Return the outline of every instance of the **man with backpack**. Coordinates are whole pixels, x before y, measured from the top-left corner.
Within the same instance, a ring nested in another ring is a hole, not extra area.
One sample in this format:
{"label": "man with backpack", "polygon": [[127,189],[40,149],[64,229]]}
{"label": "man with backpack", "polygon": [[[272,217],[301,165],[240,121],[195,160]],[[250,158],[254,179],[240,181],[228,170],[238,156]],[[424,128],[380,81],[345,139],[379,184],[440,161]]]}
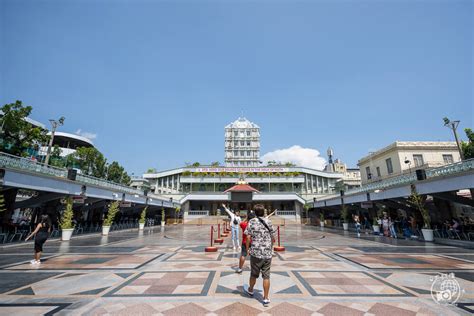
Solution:
{"label": "man with backpack", "polygon": [[224,204],[222,205],[224,209],[230,217],[231,231],[231,237],[233,245],[233,251],[235,252],[238,247],[238,251],[241,251],[239,239],[239,231],[241,220],[239,211],[234,212],[230,211]]}
{"label": "man with backpack", "polygon": [[246,229],[244,233],[247,237],[246,243],[247,253],[250,254],[251,272],[248,288],[244,287],[246,294],[252,297],[254,293],[253,290],[257,279],[261,273],[263,280],[263,287],[264,291],[263,304],[266,308],[270,303],[269,297],[270,283],[270,271],[273,251],[272,246],[275,239],[274,236],[275,231],[274,230],[270,220],[264,217],[265,210],[263,205],[259,204],[254,206],[254,210],[256,217],[249,221]]}

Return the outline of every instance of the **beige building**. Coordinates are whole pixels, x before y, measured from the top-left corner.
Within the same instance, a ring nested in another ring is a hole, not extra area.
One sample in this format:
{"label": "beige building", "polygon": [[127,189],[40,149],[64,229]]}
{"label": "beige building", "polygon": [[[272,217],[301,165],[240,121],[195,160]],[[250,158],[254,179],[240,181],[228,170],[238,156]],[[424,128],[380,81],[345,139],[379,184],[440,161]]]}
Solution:
{"label": "beige building", "polygon": [[378,181],[405,173],[414,172],[418,169],[425,169],[438,167],[460,161],[460,155],[457,146],[455,142],[444,142],[418,141],[414,142],[396,141],[388,146],[370,154],[359,160],[358,164],[360,168],[362,184]]}

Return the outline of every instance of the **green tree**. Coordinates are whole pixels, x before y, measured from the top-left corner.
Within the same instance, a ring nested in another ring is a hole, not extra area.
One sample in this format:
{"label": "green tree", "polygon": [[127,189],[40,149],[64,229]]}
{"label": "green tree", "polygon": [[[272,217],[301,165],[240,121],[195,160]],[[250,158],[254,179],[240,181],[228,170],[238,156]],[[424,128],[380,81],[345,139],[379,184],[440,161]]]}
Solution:
{"label": "green tree", "polygon": [[32,106],[24,106],[21,101],[17,101],[14,103],[6,104],[1,108],[3,115],[0,119],[1,132],[0,149],[2,151],[13,155],[22,156],[27,156],[27,150],[39,146],[47,141],[46,131],[38,127],[34,126],[25,120],[30,114],[32,110]]}
{"label": "green tree", "polygon": [[72,155],[74,162],[78,167],[84,174],[89,175],[100,178],[105,178],[106,173],[107,169],[106,160],[103,155],[96,149],[92,147],[79,147]]}
{"label": "green tree", "polygon": [[195,167],[199,167],[201,164],[199,162],[195,162],[190,166]]}
{"label": "green tree", "polygon": [[104,218],[103,226],[111,226],[117,213],[118,213],[120,204],[120,201],[113,201],[109,206],[107,215],[105,219]]}
{"label": "green tree", "polygon": [[423,218],[424,223],[424,227],[422,228],[431,229],[431,218],[428,210],[425,208],[426,196],[423,196],[419,195],[414,185],[412,185],[411,188],[411,194],[408,200],[411,203],[419,210]]}
{"label": "green tree", "polygon": [[147,173],[156,173],[157,171],[157,169],[155,168],[148,168],[146,172]]}
{"label": "green tree", "polygon": [[211,166],[216,167],[220,166],[220,162],[216,161],[214,162],[213,163],[212,161]]}
{"label": "green tree", "polygon": [[0,213],[4,212],[6,209],[5,198],[3,194],[4,193],[0,193]]}
{"label": "green tree", "polygon": [[284,165],[287,167],[294,167],[297,165],[291,162],[286,162]]}
{"label": "green tree", "polygon": [[465,159],[470,159],[474,158],[474,132],[469,128],[464,129],[464,130],[468,139],[467,143],[463,141],[461,144],[461,147],[464,154]]}
{"label": "green tree", "polygon": [[125,184],[129,184],[131,179],[125,170],[118,162],[114,161],[112,163],[107,166],[107,175],[106,180],[111,181],[117,183]]}
{"label": "green tree", "polygon": [[66,200],[66,207],[62,215],[60,220],[59,225],[61,229],[70,229],[74,228],[73,223],[73,214],[74,216],[73,209],[73,199],[69,196]]}
{"label": "green tree", "polygon": [[144,224],[146,220],[146,214],[148,206],[146,206],[141,213],[140,220],[139,218],[139,223]]}
{"label": "green tree", "polygon": [[54,145],[54,147],[52,148],[49,165],[62,168],[66,166],[67,160],[61,156],[62,151],[58,145]]}

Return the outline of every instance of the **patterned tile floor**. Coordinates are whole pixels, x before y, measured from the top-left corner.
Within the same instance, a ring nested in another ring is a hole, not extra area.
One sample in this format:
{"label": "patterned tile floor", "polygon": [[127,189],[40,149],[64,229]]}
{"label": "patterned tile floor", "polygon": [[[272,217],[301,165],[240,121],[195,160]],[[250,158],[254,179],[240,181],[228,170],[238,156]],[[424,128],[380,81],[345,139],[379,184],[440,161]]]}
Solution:
{"label": "patterned tile floor", "polygon": [[[243,274],[235,273],[239,255],[233,252],[228,237],[217,253],[204,253],[205,243],[197,240],[207,240],[209,227],[175,226],[163,229],[159,228],[112,233],[109,237],[93,236],[74,239],[70,242],[48,241],[45,246],[45,261],[38,267],[30,265],[28,253],[32,251],[32,244],[24,244],[11,247],[0,247],[0,315],[238,315],[464,315],[470,315],[474,309],[474,254],[472,250],[404,240],[398,241],[367,235],[359,239],[350,233],[312,227],[290,226],[281,228],[286,251],[275,256],[272,263],[271,305],[265,308],[261,303],[263,290],[261,278],[257,281],[254,298],[245,297],[242,289],[249,279],[249,262],[245,265]],[[440,306],[431,297],[431,279],[439,272],[454,272],[464,292],[457,306]]]}

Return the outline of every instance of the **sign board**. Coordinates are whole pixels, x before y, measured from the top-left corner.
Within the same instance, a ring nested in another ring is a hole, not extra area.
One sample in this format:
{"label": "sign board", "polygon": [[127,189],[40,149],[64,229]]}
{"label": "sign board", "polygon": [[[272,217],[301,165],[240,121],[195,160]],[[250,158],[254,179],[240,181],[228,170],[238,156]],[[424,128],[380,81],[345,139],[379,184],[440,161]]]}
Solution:
{"label": "sign board", "polygon": [[361,202],[361,208],[363,208],[368,209],[373,207],[373,203],[371,202]]}
{"label": "sign board", "polygon": [[289,172],[290,170],[289,168],[275,167],[276,168],[268,167],[258,167],[254,168],[248,167],[201,167],[197,168],[194,168],[189,171],[200,172],[213,172],[217,173],[222,172],[247,173],[252,172],[256,173],[261,172]]}
{"label": "sign board", "polygon": [[72,198],[73,200],[73,204],[84,204],[85,202],[85,197],[81,196],[74,196]]}
{"label": "sign board", "polygon": [[131,207],[131,202],[123,201],[120,203],[120,207]]}
{"label": "sign board", "polygon": [[252,192],[231,192],[231,201],[234,202],[252,202],[253,195]]}

